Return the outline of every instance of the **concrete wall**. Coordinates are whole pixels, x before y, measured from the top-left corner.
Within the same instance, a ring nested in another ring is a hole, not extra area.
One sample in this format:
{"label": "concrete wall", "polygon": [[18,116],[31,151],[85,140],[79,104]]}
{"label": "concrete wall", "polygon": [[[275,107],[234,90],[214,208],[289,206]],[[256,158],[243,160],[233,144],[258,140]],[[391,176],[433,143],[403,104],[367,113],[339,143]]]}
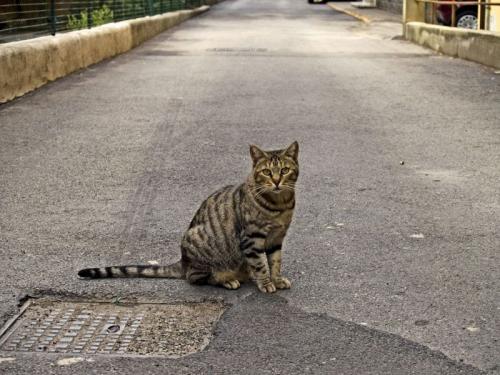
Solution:
{"label": "concrete wall", "polygon": [[194,10],[184,10],[148,17],[108,24],[88,30],[83,30],[0,45],[0,103],[6,102],[35,89],[49,82],[95,63],[127,51],[159,33],[209,9],[207,5]]}
{"label": "concrete wall", "polygon": [[461,29],[435,25],[426,24],[421,22],[408,22],[405,26],[405,37],[409,40],[430,48],[447,55],[465,59],[500,69],[500,34],[488,31],[481,31]]}
{"label": "concrete wall", "polygon": [[[490,6],[490,7],[486,9],[486,22],[490,31],[495,31],[500,32],[500,6]],[[488,2],[493,2],[493,0],[489,0]]]}

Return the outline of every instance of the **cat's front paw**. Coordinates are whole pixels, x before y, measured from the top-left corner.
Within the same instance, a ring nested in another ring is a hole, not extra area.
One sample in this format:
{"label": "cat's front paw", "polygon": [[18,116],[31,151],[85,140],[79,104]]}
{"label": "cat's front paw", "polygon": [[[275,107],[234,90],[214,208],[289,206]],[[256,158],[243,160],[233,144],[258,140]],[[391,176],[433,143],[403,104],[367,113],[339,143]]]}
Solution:
{"label": "cat's front paw", "polygon": [[267,282],[257,283],[257,286],[260,291],[264,293],[272,293],[276,292],[276,286],[270,281]]}
{"label": "cat's front paw", "polygon": [[291,287],[291,283],[286,277],[280,276],[278,277],[273,279],[273,282],[277,289],[290,289]]}

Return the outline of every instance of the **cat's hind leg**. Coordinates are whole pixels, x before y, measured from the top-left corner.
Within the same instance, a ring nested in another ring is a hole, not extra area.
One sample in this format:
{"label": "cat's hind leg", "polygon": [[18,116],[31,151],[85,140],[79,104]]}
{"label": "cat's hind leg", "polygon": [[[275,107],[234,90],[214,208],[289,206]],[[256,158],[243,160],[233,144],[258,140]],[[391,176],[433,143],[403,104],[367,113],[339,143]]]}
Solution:
{"label": "cat's hind leg", "polygon": [[212,275],[209,280],[209,283],[213,285],[220,285],[227,289],[238,289],[241,285],[240,283],[238,271],[214,271]]}
{"label": "cat's hind leg", "polygon": [[198,285],[203,285],[208,284],[216,286],[221,286],[227,289],[237,289],[241,286],[240,281],[238,278],[238,273],[231,271],[218,271],[212,272],[191,267],[189,267],[186,273],[186,277],[187,281],[191,284]]}
{"label": "cat's hind leg", "polygon": [[188,267],[186,271],[186,279],[190,284],[199,285],[209,284],[210,282],[211,276],[211,272],[205,270],[201,270],[196,268],[190,267]]}

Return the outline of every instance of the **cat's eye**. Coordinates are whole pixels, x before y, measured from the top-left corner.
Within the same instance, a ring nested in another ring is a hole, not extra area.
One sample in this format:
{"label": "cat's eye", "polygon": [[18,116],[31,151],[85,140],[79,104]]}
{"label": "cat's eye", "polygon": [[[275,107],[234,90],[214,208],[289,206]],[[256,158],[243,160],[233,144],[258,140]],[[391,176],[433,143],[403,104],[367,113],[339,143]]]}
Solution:
{"label": "cat's eye", "polygon": [[282,168],[281,170],[281,174],[284,175],[288,173],[289,173],[290,169],[285,167],[286,168]]}
{"label": "cat's eye", "polygon": [[267,176],[271,176],[272,174],[271,170],[267,169],[263,169],[265,170],[262,170],[262,173]]}

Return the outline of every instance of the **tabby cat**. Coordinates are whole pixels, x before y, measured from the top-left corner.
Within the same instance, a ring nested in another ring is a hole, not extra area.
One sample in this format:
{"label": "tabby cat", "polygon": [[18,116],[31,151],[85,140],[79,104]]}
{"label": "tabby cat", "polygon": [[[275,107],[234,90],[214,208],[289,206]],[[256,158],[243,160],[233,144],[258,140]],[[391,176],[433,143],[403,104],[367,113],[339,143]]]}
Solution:
{"label": "tabby cat", "polygon": [[271,293],[279,289],[287,289],[291,287],[290,281],[281,275],[282,243],[291,222],[295,203],[295,186],[299,173],[298,157],[299,147],[296,141],[284,150],[264,151],[253,145],[249,147],[253,165],[252,172],[244,183],[238,186],[227,186],[215,192],[204,201],[196,213],[183,237],[181,244],[181,260],[168,266],[145,265],[123,266],[84,269],[79,271],[78,275],[83,278],[144,277],[182,278],[193,284],[205,284],[220,285],[228,289],[236,289],[240,287],[240,283],[252,279],[263,293]]}

